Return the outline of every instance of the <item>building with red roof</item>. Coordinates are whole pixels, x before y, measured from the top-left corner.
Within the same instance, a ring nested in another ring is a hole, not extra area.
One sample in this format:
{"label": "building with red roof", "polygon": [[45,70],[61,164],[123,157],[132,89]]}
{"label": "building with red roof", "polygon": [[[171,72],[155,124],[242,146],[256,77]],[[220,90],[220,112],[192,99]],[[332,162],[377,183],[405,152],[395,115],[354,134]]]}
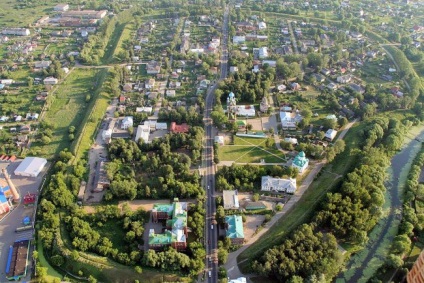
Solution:
{"label": "building with red roof", "polygon": [[173,133],[187,133],[189,130],[189,125],[185,124],[187,123],[182,123],[181,125],[177,125],[176,122],[172,122],[170,127],[170,131]]}

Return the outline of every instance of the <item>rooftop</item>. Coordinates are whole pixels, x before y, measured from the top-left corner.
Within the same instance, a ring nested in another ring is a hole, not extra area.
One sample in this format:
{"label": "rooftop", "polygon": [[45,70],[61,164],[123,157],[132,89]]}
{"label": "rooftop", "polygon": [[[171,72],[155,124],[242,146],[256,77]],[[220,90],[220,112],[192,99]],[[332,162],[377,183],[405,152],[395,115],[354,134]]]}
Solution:
{"label": "rooftop", "polygon": [[231,215],[225,217],[225,221],[228,225],[228,227],[226,231],[226,237],[231,238],[244,238],[243,224],[242,217],[239,215]]}

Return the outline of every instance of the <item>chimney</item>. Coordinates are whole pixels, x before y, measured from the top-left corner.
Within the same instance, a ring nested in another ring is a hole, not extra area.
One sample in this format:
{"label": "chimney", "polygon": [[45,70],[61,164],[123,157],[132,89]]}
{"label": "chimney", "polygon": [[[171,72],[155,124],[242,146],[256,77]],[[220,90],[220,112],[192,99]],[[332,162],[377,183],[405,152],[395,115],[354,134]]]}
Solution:
{"label": "chimney", "polygon": [[20,200],[20,196],[17,190],[9,176],[6,169],[2,169],[2,172],[8,184],[13,196],[13,200],[14,202],[18,202]]}

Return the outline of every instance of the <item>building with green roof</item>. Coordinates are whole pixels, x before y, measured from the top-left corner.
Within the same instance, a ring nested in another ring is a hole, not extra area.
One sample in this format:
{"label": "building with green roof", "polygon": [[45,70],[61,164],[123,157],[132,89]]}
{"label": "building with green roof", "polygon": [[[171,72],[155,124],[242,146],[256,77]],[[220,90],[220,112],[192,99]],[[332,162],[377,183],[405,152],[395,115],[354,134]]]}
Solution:
{"label": "building with green roof", "polygon": [[303,173],[306,169],[307,168],[309,163],[309,159],[308,159],[303,151],[302,151],[298,153],[298,154],[294,159],[291,166],[295,168],[298,168],[299,172],[299,173]]}
{"label": "building with green roof", "polygon": [[187,238],[188,234],[187,229],[187,202],[180,202],[175,198],[173,204],[154,204],[152,211],[152,218],[154,222],[158,222],[158,220],[166,220],[166,228],[165,233],[161,234],[156,234],[154,229],[150,229],[149,234],[149,248],[159,250],[166,246],[170,245],[176,249],[180,251],[186,249],[187,245]]}
{"label": "building with green roof", "polygon": [[226,237],[230,238],[232,244],[243,244],[244,242],[244,234],[242,217],[239,215],[230,215],[225,217]]}

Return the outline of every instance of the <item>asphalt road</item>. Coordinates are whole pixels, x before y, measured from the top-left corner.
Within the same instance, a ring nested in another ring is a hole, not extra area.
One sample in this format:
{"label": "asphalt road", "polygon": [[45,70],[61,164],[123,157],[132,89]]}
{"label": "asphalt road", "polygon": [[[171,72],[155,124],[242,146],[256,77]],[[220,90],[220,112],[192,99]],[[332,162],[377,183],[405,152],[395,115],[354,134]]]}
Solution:
{"label": "asphalt road", "polygon": [[[204,175],[206,194],[207,198],[206,203],[206,207],[205,240],[207,257],[205,266],[206,268],[206,282],[211,283],[218,282],[218,264],[217,259],[218,237],[218,229],[217,225],[213,224],[214,216],[216,209],[214,194],[215,188],[215,167],[213,164],[213,155],[214,129],[210,115],[213,108],[214,98],[214,93],[217,86],[216,82],[208,91],[206,96],[204,121],[205,125],[206,141],[203,153],[203,166],[205,170]],[[220,80],[226,79],[228,67],[228,33],[229,9],[227,6],[224,13],[224,20],[222,36],[222,46],[220,76]]]}

